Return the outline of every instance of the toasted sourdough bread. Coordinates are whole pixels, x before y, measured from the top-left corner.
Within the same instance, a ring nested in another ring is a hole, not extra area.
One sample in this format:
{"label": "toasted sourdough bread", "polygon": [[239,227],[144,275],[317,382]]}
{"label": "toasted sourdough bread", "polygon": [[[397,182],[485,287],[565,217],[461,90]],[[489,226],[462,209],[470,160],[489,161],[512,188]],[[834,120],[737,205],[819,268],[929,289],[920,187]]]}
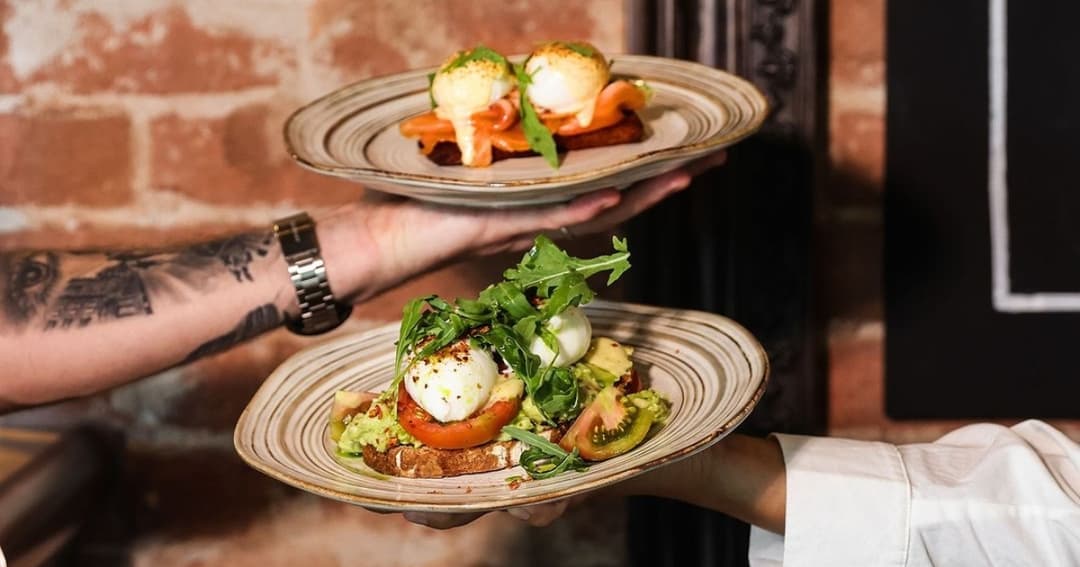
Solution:
{"label": "toasted sourdough bread", "polygon": [[[393,476],[413,478],[438,478],[485,472],[508,468],[516,465],[524,448],[522,443],[514,441],[488,443],[477,447],[456,450],[431,448],[426,446],[418,447],[404,445],[393,447],[383,453],[368,445],[363,447],[363,459],[368,466],[380,473]],[[557,435],[553,430],[542,434],[550,440]]]}
{"label": "toasted sourdough bread", "polygon": [[[573,136],[554,136],[557,147],[561,152],[628,143],[640,141],[644,136],[644,125],[638,115],[633,111],[624,113],[624,118],[619,122],[606,128]],[[439,165],[461,165],[461,154],[456,142],[439,142],[427,156],[430,160]],[[525,157],[539,155],[532,151],[518,152],[508,152],[493,147],[492,152],[492,162],[518,157]]]}

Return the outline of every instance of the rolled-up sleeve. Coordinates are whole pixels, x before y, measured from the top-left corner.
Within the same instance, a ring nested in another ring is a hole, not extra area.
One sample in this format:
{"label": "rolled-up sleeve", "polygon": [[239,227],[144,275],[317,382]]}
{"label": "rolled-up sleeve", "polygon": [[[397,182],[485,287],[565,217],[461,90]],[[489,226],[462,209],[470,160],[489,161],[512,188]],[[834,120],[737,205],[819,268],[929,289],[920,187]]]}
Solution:
{"label": "rolled-up sleeve", "polygon": [[882,443],[782,435],[776,436],[783,450],[787,471],[787,501],[785,537],[756,528],[751,531],[750,561],[753,566],[850,565],[870,566],[975,564],[998,565],[1080,565],[1080,446],[1043,422],[1027,421],[1011,428],[983,423],[959,429],[934,443],[900,446]]}
{"label": "rolled-up sleeve", "polygon": [[897,448],[889,444],[838,439],[777,435],[786,462],[787,492],[785,538],[755,528],[751,535],[751,560],[756,565],[784,565],[788,567],[831,565],[904,565],[909,504],[909,483]]}

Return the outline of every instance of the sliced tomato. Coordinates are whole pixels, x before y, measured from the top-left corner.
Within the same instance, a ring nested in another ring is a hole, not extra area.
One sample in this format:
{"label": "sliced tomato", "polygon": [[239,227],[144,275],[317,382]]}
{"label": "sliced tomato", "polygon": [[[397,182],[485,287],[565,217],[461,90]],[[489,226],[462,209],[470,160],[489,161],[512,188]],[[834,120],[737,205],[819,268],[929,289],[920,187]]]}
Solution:
{"label": "sliced tomato", "polygon": [[376,398],[377,394],[366,392],[357,392],[341,390],[335,393],[330,419],[330,430],[331,438],[335,441],[339,440],[346,427],[345,418],[367,411],[372,401]]}
{"label": "sliced tomato", "polygon": [[621,391],[612,385],[601,390],[591,404],[584,409],[559,442],[560,446],[567,451],[577,448],[582,458],[591,461],[605,460],[629,451],[641,443],[647,435],[655,419],[651,411],[637,407],[626,401]]}
{"label": "sliced tomato", "polygon": [[443,423],[436,420],[415,402],[402,384],[399,389],[397,407],[398,421],[408,433],[426,445],[434,448],[447,449],[462,449],[481,445],[494,439],[500,432],[502,427],[514,419],[520,409],[520,400],[515,398],[496,401],[464,420]]}

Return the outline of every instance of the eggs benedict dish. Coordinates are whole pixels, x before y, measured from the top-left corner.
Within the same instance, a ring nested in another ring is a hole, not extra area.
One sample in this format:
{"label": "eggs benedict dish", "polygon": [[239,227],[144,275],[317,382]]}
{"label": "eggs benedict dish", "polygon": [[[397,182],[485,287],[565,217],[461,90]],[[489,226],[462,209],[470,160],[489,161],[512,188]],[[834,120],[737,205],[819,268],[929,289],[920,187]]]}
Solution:
{"label": "eggs benedict dish", "polygon": [[[610,272],[609,283],[629,268],[627,243],[615,240],[614,253],[590,259],[572,258],[545,237],[538,237],[533,247],[516,267],[506,271],[504,281],[489,286],[476,298],[449,302],[435,296],[417,298],[404,307],[392,382],[384,392],[337,392],[330,415],[329,435],[342,457],[362,457],[367,466],[382,474],[422,478],[433,478],[497,470],[520,464],[533,479],[586,468],[589,462],[611,458],[635,448],[666,419],[671,405],[659,393],[644,388],[632,364],[633,349],[606,337],[594,337],[587,313],[582,307],[594,297],[584,280],[599,272]],[[575,120],[585,108],[567,105],[560,112]]]}
{"label": "eggs benedict dish", "polygon": [[587,42],[548,42],[534,51],[520,64],[512,63],[496,51],[482,46],[455,54],[430,75],[431,111],[405,120],[398,128],[403,136],[417,140],[421,152],[437,164],[485,167],[501,159],[541,155],[555,168],[559,163],[558,152],[640,141],[644,136],[644,127],[636,112],[647,104],[648,88],[642,83],[611,79],[608,61],[598,49]]}

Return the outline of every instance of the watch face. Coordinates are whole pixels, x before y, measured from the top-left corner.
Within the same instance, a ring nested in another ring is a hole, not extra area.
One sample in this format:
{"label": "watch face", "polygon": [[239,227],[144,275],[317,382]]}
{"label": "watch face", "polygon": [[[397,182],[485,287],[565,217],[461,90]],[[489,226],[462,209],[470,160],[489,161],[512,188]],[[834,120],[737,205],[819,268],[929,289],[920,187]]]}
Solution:
{"label": "watch face", "polygon": [[313,219],[305,212],[277,221],[274,225],[274,230],[286,259],[290,276],[296,291],[301,315],[294,319],[286,318],[286,327],[293,332],[302,335],[315,335],[334,329],[346,320],[351,313],[353,306],[336,301],[327,281],[325,265],[321,257]]}
{"label": "watch face", "polygon": [[319,256],[319,247],[315,229],[315,223],[306,212],[277,221],[274,225],[274,231],[282,248],[284,254],[291,264],[291,257],[303,255]]}

